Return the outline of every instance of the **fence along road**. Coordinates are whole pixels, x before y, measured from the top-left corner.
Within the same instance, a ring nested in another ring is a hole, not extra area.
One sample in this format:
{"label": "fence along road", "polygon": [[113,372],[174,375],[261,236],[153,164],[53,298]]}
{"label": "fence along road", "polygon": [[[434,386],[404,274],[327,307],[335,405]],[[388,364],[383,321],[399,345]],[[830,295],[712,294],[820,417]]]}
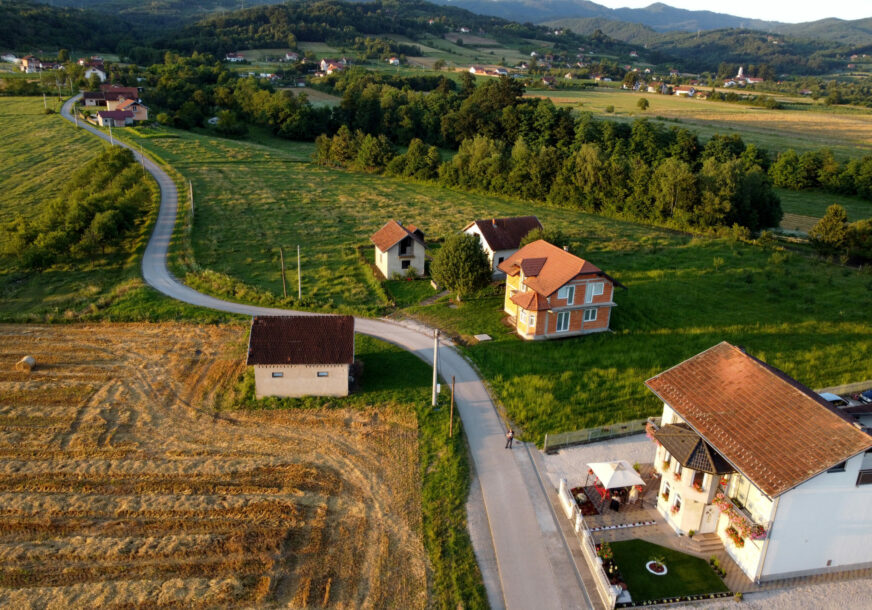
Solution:
{"label": "fence along road", "polygon": [[[498,582],[485,578],[491,605],[496,608],[529,609],[590,608],[592,603],[579,578],[566,578],[566,574],[577,574],[573,561],[564,545],[546,545],[542,530],[558,529],[543,491],[525,484],[521,470],[524,451],[504,451],[504,428],[486,388],[474,369],[455,349],[443,343],[440,347],[440,373],[444,379],[456,378],[456,404],[463,423],[481,490],[498,570]],[[172,179],[162,168],[148,158],[143,158],[143,166],[159,184],[161,196],[158,218],[143,257],[142,270],[145,282],[166,296],[194,305],[242,315],[319,315],[306,312],[253,306],[226,301],[200,293],[178,281],[168,270],[166,260],[177,214],[178,192]],[[384,320],[355,317],[355,331],[392,343],[412,353],[432,365],[432,335]],[[63,104],[62,116],[72,122],[71,108],[81,93]],[[81,127],[108,142],[108,135],[86,123],[80,123]],[[476,547],[476,556],[482,557],[486,550]]]}

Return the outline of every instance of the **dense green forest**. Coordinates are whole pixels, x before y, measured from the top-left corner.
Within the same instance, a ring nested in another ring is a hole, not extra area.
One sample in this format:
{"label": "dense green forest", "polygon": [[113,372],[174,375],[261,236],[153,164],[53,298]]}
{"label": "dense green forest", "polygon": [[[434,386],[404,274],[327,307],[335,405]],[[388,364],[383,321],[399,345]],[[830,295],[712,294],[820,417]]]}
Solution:
{"label": "dense green forest", "polygon": [[91,50],[114,51],[122,40],[133,40],[135,34],[133,25],[113,16],[90,11],[71,8],[57,8],[44,4],[31,3],[24,0],[3,0],[0,4],[0,48],[23,52],[28,50],[60,48]]}

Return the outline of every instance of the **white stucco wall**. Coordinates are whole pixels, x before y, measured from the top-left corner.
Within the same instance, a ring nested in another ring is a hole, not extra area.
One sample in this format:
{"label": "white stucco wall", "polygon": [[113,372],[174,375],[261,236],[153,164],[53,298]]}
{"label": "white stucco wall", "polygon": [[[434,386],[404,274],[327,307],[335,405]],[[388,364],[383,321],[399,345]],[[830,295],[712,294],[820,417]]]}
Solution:
{"label": "white stucco wall", "polygon": [[[312,396],[347,396],[349,392],[349,379],[350,365],[343,364],[339,365],[254,365],[256,392],[257,399],[267,396],[291,397]],[[274,372],[281,372],[283,377],[273,377]],[[327,373],[327,376],[318,376],[318,372]]]}
{"label": "white stucco wall", "polygon": [[497,268],[500,262],[508,258],[518,250],[516,249],[502,250],[492,251],[484,239],[477,225],[474,224],[463,232],[465,233],[478,236],[482,248],[487,255],[492,269],[492,276],[495,278],[505,277],[506,274]]}
{"label": "white stucco wall", "polygon": [[[864,454],[848,460],[844,473],[823,473],[781,496],[778,501],[768,547],[760,579],[770,579],[777,575],[838,569],[872,562],[872,485],[856,486],[858,472],[864,462]],[[866,458],[866,467],[872,462],[872,454]]]}
{"label": "white stucco wall", "polygon": [[423,245],[416,240],[412,240],[411,249],[411,258],[407,255],[400,259],[399,253],[400,245],[396,244],[385,252],[381,251],[376,245],[375,249],[375,263],[377,267],[386,279],[390,279],[395,273],[403,275],[407,275],[407,270],[402,268],[402,260],[409,260],[409,266],[414,269],[418,275],[423,275],[425,270],[425,249]]}

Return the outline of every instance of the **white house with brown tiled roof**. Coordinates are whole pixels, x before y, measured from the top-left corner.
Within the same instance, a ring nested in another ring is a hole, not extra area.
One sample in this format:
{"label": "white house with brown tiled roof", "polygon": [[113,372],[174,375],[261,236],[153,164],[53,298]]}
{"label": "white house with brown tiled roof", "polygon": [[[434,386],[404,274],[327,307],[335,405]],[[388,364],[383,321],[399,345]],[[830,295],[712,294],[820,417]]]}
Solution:
{"label": "white house with brown tiled roof", "polygon": [[252,321],[246,365],[254,366],[256,397],[347,396],[349,392],[350,373],[354,358],[354,318],[350,316],[323,315],[295,316],[255,316]]}
{"label": "white house with brown tiled roof", "polygon": [[423,275],[425,271],[425,260],[426,246],[424,240],[424,234],[420,229],[413,225],[404,226],[396,220],[391,220],[369,238],[375,246],[375,265],[386,279],[396,274],[407,275],[411,270],[418,275]]}
{"label": "white house with brown tiled roof", "polygon": [[665,403],[660,426],[649,425],[649,435],[656,441],[655,468],[661,475],[657,509],[678,534],[696,531],[695,540],[718,539],[750,580],[757,582],[872,566],[872,436],[849,416],[844,415],[811,390],[738,347],[723,342],[646,381],[646,385]]}
{"label": "white house with brown tiled roof", "polygon": [[543,240],[537,240],[523,247],[500,264],[499,268],[507,275],[504,308],[520,336],[526,339],[558,338],[605,331],[609,328],[611,308],[615,306],[612,298],[615,285],[622,286],[593,264]]}
{"label": "white house with brown tiled roof", "polygon": [[543,228],[540,222],[536,216],[522,216],[524,217],[495,218],[472,221],[463,228],[464,233],[476,235],[492,266],[494,279],[504,277],[505,273],[498,268],[500,264],[519,249],[522,239],[533,230]]}

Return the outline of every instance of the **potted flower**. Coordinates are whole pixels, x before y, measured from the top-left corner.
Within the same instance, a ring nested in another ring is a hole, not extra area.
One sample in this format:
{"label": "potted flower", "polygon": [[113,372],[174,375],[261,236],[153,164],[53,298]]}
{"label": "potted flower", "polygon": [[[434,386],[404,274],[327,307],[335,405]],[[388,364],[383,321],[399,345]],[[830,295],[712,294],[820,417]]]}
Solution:
{"label": "potted flower", "polygon": [[606,560],[611,560],[613,557],[613,552],[608,542],[603,542],[597,550],[597,554],[601,559]]}
{"label": "potted flower", "polygon": [[742,548],[744,545],[744,540],[741,536],[736,528],[732,526],[726,528],[725,532],[732,541],[734,545],[738,548]]}
{"label": "potted flower", "polygon": [[673,505],[670,510],[670,511],[673,515],[678,513],[680,511],[680,507],[677,505]]}
{"label": "potted flower", "polygon": [[697,481],[695,481],[692,485],[694,490],[701,492],[703,491],[701,482]]}
{"label": "potted flower", "polygon": [[665,559],[661,556],[655,556],[650,558],[646,565],[646,569],[653,574],[658,575],[663,575],[667,573],[667,568],[665,565]]}
{"label": "potted flower", "polygon": [[682,477],[681,473],[675,471],[674,476],[675,481],[679,481],[679,483],[682,479]]}
{"label": "potted flower", "polygon": [[750,533],[749,535],[752,540],[762,540],[766,538],[767,533],[764,527],[761,525],[754,524],[750,529]]}
{"label": "potted flower", "polygon": [[667,491],[665,491],[661,493],[661,497],[664,501],[668,501],[669,497],[669,492]]}

